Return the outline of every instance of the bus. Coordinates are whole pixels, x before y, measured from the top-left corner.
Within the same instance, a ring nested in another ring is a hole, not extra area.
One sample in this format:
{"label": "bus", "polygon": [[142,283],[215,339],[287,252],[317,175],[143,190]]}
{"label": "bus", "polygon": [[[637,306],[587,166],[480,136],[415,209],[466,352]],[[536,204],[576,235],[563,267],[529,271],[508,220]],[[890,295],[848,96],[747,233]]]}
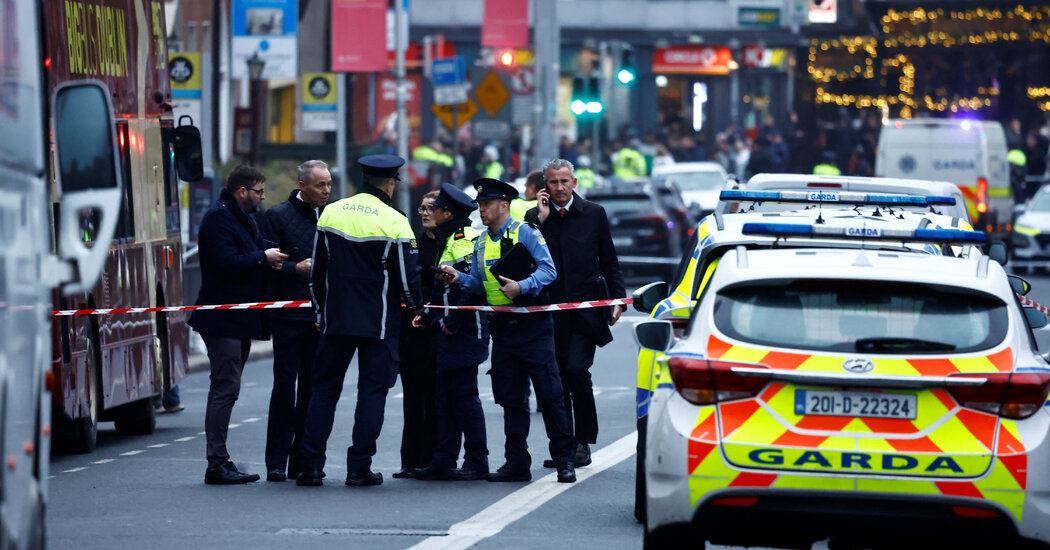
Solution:
{"label": "bus", "polygon": [[[66,0],[41,2],[46,77],[50,91],[68,82],[91,77],[104,83],[112,97],[119,169],[124,183],[114,237],[99,282],[85,292],[68,296],[55,294],[57,309],[82,309],[183,305],[182,256],[178,184],[174,164],[175,128],[172,115],[163,2],[159,0]],[[57,389],[52,395],[55,445],[65,451],[90,452],[95,448],[99,421],[112,421],[121,434],[151,434],[155,428],[154,400],[188,373],[188,333],[185,312],[62,317],[54,319],[52,367]],[[52,185],[52,204],[59,199]],[[57,221],[53,211],[51,226],[54,232]]]}

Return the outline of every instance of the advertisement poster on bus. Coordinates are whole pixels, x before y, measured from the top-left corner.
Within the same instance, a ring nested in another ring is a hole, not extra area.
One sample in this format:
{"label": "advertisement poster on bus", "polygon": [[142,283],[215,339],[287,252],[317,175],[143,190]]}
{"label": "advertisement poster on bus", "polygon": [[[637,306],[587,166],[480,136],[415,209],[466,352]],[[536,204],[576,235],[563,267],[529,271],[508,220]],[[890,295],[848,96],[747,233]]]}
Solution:
{"label": "advertisement poster on bus", "polygon": [[298,0],[232,0],[232,42],[231,69],[233,78],[248,78],[247,59],[257,53],[265,62],[261,78],[265,80],[270,79],[294,79],[298,77],[297,48]]}

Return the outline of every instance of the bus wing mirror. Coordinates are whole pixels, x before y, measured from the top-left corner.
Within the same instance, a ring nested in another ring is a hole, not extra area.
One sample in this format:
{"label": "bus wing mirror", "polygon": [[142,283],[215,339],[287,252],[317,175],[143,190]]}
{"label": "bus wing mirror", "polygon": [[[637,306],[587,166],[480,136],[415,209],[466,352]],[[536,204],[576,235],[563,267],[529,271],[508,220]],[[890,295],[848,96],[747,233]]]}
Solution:
{"label": "bus wing mirror", "polygon": [[53,128],[58,186],[61,194],[56,230],[59,257],[71,265],[71,273],[61,290],[67,295],[88,292],[93,288],[108,258],[110,245],[117,224],[123,184],[119,164],[112,104],[102,82],[89,80],[60,85],[53,95]]}
{"label": "bus wing mirror", "polygon": [[[187,182],[195,182],[203,179],[203,158],[200,132],[198,128],[192,125],[192,120],[188,115],[184,115],[179,118],[179,126],[173,130],[173,140],[175,163],[177,174],[180,179]],[[189,119],[189,124],[183,124],[183,119]]]}

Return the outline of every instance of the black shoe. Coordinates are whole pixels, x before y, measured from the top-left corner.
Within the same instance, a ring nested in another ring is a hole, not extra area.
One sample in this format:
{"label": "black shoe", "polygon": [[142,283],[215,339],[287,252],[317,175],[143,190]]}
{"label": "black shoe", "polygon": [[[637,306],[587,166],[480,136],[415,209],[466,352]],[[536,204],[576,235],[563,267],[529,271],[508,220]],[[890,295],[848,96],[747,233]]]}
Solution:
{"label": "black shoe", "polygon": [[487,481],[493,482],[524,482],[531,481],[532,477],[530,471],[526,469],[517,470],[511,468],[508,464],[504,464],[495,472],[488,474]]}
{"label": "black shoe", "polygon": [[557,469],[557,481],[560,483],[573,483],[577,481],[573,464],[569,463]]}
{"label": "black shoe", "polygon": [[359,474],[349,473],[346,478],[345,485],[350,486],[368,486],[381,485],[383,481],[383,477],[381,473],[369,471],[363,474]]}
{"label": "black shoe", "polygon": [[458,481],[475,481],[484,480],[489,477],[489,473],[486,471],[482,471],[470,468],[465,468],[461,469],[453,469],[450,474],[451,479]]}
{"label": "black shoe", "polygon": [[542,464],[543,468],[553,469],[557,467],[556,462],[552,459],[545,459]]}
{"label": "black shoe", "polygon": [[257,474],[248,474],[238,471],[232,462],[228,462],[218,467],[210,467],[206,470],[205,479],[206,484],[226,485],[237,484],[244,484],[258,481],[261,477]]}
{"label": "black shoe", "polygon": [[393,478],[400,479],[411,479],[415,478],[416,469],[408,467],[405,467],[391,475]]}
{"label": "black shoe", "polygon": [[308,468],[298,474],[296,484],[298,486],[322,486],[323,482],[324,472],[318,468]]}
{"label": "black shoe", "polygon": [[588,444],[578,443],[573,460],[574,467],[584,467],[590,465],[592,461],[590,449]]}
{"label": "black shoe", "polygon": [[452,470],[435,468],[432,466],[426,466],[428,467],[415,469],[413,473],[413,478],[420,480],[448,480],[452,479]]}
{"label": "black shoe", "polygon": [[269,482],[281,482],[286,481],[287,477],[288,477],[283,470],[279,468],[268,470],[266,480]]}

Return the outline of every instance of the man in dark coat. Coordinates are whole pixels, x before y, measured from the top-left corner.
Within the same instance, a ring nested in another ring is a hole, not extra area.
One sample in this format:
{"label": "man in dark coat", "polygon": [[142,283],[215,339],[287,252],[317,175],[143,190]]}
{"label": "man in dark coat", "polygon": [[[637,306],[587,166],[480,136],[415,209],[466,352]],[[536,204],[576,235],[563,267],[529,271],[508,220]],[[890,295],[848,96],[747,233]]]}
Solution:
{"label": "man in dark coat", "polygon": [[[290,474],[294,479],[302,469],[293,461],[289,463],[289,457],[295,457],[302,442],[303,425],[310,396],[312,366],[319,338],[313,308],[273,309],[269,318],[273,336],[273,362],[274,382],[270,398],[265,455],[268,481],[284,481]],[[325,162],[311,159],[298,167],[298,188],[292,191],[288,199],[267,211],[262,217],[261,228],[265,238],[289,255],[271,279],[271,295],[274,300],[311,300],[309,281],[317,219],[327,202],[331,189],[331,175]]]}
{"label": "man in dark coat", "polygon": [[[267,295],[267,279],[270,269],[279,269],[287,256],[275,247],[264,249],[261,234],[251,214],[257,211],[265,196],[265,176],[253,167],[241,165],[231,173],[219,198],[203,218],[199,232],[199,248],[202,277],[201,289],[196,304],[201,305],[265,301]],[[206,484],[237,484],[258,481],[259,475],[240,472],[232,462],[226,448],[226,440],[232,408],[239,395],[241,374],[249,353],[252,339],[265,340],[270,336],[264,313],[260,310],[193,311],[188,324],[200,333],[207,347],[211,371],[205,421],[208,465],[205,476]]]}
{"label": "man in dark coat", "polygon": [[[526,213],[526,221],[538,225],[549,247],[558,275],[549,288],[551,303],[572,302],[625,297],[623,278],[612,241],[608,219],[602,206],[587,201],[575,194],[576,180],[573,174],[573,165],[564,159],[556,159],[547,163],[544,169],[546,188],[537,194],[538,206]],[[553,313],[555,352],[565,394],[565,407],[575,446],[574,465],[578,467],[591,464],[590,445],[596,442],[598,430],[597,416],[590,372],[596,346],[603,346],[612,340],[610,328],[617,321],[624,310],[624,306],[612,306],[611,310],[604,307]],[[555,467],[552,459],[544,463],[544,467]]]}

